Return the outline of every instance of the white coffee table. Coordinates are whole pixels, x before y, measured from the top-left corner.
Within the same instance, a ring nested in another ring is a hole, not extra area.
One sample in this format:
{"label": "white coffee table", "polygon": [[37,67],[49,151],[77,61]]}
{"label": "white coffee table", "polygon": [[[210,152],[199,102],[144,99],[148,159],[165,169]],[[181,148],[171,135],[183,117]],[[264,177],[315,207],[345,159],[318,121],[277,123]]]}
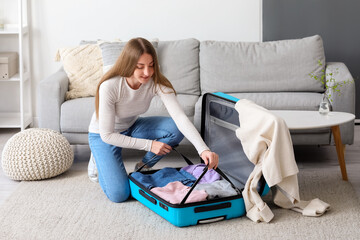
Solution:
{"label": "white coffee table", "polygon": [[272,113],[282,118],[286,123],[290,131],[291,130],[296,130],[315,129],[320,128],[331,127],[336,147],[338,159],[342,175],[343,180],[348,180],[344,155],[345,147],[342,143],[339,125],[349,122],[355,119],[355,115],[350,113],[340,112],[331,112],[326,115],[322,115],[317,111],[293,111],[273,110]]}

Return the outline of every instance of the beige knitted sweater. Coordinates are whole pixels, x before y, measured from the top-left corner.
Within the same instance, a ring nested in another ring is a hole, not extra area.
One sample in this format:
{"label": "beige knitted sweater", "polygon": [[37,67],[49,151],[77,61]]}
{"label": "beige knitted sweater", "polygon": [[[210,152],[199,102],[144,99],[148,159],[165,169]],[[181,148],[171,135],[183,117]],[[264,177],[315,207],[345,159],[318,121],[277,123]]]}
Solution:
{"label": "beige knitted sweater", "polygon": [[304,215],[309,216],[319,216],[329,209],[330,205],[318,199],[314,199],[310,201],[304,201],[300,200],[297,176],[298,170],[294,155],[291,137],[287,126],[284,120],[274,115],[264,108],[248,100],[244,99],[238,101],[235,107],[239,114],[240,126],[236,131],[237,136],[241,141],[245,153],[248,158],[255,166],[246,183],[243,193],[247,214],[250,219],[256,222],[263,221],[270,222],[274,215],[270,209],[260,196],[256,189],[259,179],[263,175],[267,183],[274,191],[274,203],[280,207],[300,212]]}

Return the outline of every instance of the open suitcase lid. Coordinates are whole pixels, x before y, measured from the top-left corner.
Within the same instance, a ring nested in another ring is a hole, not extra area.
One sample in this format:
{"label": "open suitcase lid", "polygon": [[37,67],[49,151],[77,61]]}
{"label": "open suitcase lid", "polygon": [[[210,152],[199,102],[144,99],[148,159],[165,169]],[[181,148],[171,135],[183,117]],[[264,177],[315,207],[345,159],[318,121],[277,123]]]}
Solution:
{"label": "open suitcase lid", "polygon": [[[237,137],[235,133],[235,130],[240,127],[238,112],[235,108],[235,105],[238,99],[232,96],[222,93],[208,93],[203,96],[202,104],[201,135],[208,147],[219,155],[219,168],[224,172],[237,188],[243,189],[250,174],[254,168],[254,164],[249,161],[243,150],[241,142]],[[265,186],[265,181],[263,178],[259,181],[258,192],[262,193]]]}

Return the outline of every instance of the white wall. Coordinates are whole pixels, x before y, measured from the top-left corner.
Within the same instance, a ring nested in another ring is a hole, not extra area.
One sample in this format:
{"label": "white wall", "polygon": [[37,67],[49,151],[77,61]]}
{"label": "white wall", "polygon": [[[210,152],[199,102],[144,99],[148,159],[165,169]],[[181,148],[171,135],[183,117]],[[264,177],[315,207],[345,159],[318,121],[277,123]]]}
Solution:
{"label": "white wall", "polygon": [[261,0],[154,0],[150,1],[142,0],[30,0],[31,32],[31,55],[34,115],[36,119],[36,86],[38,82],[58,70],[62,64],[54,61],[56,50],[61,47],[77,45],[82,40],[89,40],[102,39],[111,40],[117,38],[125,40],[135,37],[156,38],[163,40],[172,40],[188,38],[195,38],[202,40],[247,41],[261,41]]}

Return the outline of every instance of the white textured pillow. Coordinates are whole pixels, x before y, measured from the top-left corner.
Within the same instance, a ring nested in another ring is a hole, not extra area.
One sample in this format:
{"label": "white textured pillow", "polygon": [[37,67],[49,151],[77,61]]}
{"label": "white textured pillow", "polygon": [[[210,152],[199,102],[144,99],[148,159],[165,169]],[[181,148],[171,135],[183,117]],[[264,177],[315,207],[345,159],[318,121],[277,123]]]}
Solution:
{"label": "white textured pillow", "polygon": [[96,90],[97,85],[103,75],[103,71],[102,69],[103,65],[101,51],[97,44],[84,44],[76,47],[60,48],[57,53],[56,57],[56,61],[59,61],[61,59],[65,71],[69,79],[69,90],[66,94],[66,100],[83,97],[95,96]]}
{"label": "white textured pillow", "polygon": [[[120,55],[123,49],[127,42],[99,42],[99,45],[101,49],[101,51],[103,62],[103,70],[104,74],[106,72],[113,66]],[[150,40],[150,41],[155,49],[156,51],[158,44],[159,40],[157,39],[153,39],[155,40]]]}

